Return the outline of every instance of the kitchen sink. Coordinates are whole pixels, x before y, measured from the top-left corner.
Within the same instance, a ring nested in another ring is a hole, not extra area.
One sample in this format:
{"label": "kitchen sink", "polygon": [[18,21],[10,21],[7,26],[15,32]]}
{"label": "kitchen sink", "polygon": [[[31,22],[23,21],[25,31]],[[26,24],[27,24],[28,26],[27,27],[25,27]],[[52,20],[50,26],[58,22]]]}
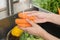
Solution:
{"label": "kitchen sink", "polygon": [[[18,17],[17,14],[14,15],[4,19],[0,20],[0,40],[4,38],[6,38],[7,33],[16,25],[15,23],[15,19]],[[54,24],[49,22],[45,22],[47,23],[37,24],[39,25],[43,28],[48,32],[53,35],[59,38],[60,38],[60,25]],[[35,10],[37,11],[42,10],[38,8],[38,7],[34,7],[30,9],[25,10],[28,11],[30,11]],[[44,10],[41,11],[45,12],[44,11]],[[21,12],[22,12],[22,11],[21,10]]]}

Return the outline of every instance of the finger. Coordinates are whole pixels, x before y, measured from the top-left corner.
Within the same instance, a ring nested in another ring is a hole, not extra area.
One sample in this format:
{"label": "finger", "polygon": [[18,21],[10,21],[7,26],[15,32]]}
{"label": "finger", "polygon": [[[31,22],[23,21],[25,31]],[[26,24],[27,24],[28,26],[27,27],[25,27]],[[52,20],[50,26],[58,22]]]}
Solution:
{"label": "finger", "polygon": [[36,23],[43,23],[47,22],[47,20],[43,18],[41,18],[33,21]]}
{"label": "finger", "polygon": [[38,24],[36,24],[34,22],[27,19],[26,20],[33,26]]}
{"label": "finger", "polygon": [[19,26],[20,29],[26,31],[28,29],[20,27]]}
{"label": "finger", "polygon": [[25,13],[29,14],[39,12],[37,11],[29,11],[25,12]]}
{"label": "finger", "polygon": [[25,12],[28,16],[37,15],[37,12],[39,11],[27,11],[29,12]]}
{"label": "finger", "polygon": [[19,26],[20,29],[27,32],[30,28],[31,30],[31,27],[24,28],[20,27]]}
{"label": "finger", "polygon": [[23,32],[31,33],[31,28],[23,28],[21,29],[25,31]]}

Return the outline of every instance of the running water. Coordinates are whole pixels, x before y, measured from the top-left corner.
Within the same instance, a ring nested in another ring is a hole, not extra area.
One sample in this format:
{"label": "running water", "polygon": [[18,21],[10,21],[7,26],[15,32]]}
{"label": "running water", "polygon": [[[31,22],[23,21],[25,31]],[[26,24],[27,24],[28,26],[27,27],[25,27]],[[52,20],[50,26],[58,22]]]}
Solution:
{"label": "running water", "polygon": [[20,0],[20,5],[23,13],[24,15],[25,10],[31,8],[31,7],[30,3],[31,5],[30,0]]}
{"label": "running water", "polygon": [[24,15],[25,9],[25,4],[23,0],[22,5],[22,12]]}

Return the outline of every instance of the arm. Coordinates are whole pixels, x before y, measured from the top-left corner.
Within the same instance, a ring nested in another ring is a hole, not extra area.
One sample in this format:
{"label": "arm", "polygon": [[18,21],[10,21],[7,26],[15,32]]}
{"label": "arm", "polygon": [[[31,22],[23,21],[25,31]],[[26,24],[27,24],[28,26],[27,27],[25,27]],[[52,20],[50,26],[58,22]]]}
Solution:
{"label": "arm", "polygon": [[42,37],[46,40],[60,40],[58,38],[52,35],[45,31],[44,30],[42,34],[39,35]]}
{"label": "arm", "polygon": [[49,14],[51,15],[51,19],[50,22],[60,25],[60,15],[56,14]]}
{"label": "arm", "polygon": [[31,16],[36,16],[38,20],[35,20],[36,23],[39,23],[50,22],[60,25],[60,15],[51,13],[47,13],[36,11],[31,11],[26,13]]}

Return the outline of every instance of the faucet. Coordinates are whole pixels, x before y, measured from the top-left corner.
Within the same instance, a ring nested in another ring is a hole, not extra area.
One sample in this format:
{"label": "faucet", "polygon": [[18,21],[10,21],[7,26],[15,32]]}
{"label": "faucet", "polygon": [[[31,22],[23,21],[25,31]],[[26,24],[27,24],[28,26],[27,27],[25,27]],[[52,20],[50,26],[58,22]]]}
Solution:
{"label": "faucet", "polygon": [[7,8],[8,16],[12,16],[14,13],[13,4],[13,0],[7,0]]}
{"label": "faucet", "polygon": [[[8,16],[13,16],[14,15],[14,11],[13,2],[14,4],[13,0],[7,0],[7,8]],[[30,7],[33,5],[31,5],[30,4],[32,4],[32,1],[33,0],[28,0],[29,3]]]}

